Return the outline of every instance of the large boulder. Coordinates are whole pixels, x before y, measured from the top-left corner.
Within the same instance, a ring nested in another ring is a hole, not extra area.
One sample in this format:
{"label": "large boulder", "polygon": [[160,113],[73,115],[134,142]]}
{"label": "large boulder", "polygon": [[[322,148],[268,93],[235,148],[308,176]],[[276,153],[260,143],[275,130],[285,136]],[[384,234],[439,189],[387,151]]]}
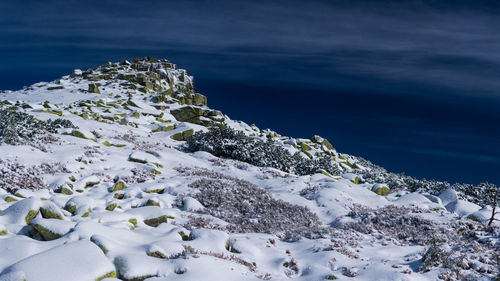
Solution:
{"label": "large boulder", "polygon": [[108,260],[99,247],[87,240],[81,240],[74,242],[68,243],[29,257],[18,262],[5,269],[0,275],[0,280],[5,276],[11,275],[16,272],[22,272],[26,279],[24,280],[50,281],[59,280],[85,281],[94,280],[101,280],[107,277],[116,277],[115,268],[112,263]]}
{"label": "large boulder", "polygon": [[16,202],[1,212],[0,217],[0,223],[7,224],[11,224],[26,225],[30,223],[38,214],[43,201],[41,201],[35,198],[28,198]]}
{"label": "large boulder", "polygon": [[177,120],[183,122],[188,122],[192,123],[199,124],[200,120],[199,118],[204,115],[203,114],[203,109],[199,107],[191,106],[187,106],[172,110],[171,109],[171,113],[176,119]]}
{"label": "large boulder", "polygon": [[220,126],[218,127],[224,126],[224,117],[221,112],[214,110],[208,109],[204,109],[200,107],[194,106],[186,106],[171,110],[170,112],[174,117],[177,121],[193,123],[207,127],[214,126]]}
{"label": "large boulder", "polygon": [[75,222],[64,221],[57,219],[48,219],[36,218],[29,223],[37,232],[32,234],[39,234],[43,240],[48,241],[54,240],[60,238],[70,231],[75,226]]}

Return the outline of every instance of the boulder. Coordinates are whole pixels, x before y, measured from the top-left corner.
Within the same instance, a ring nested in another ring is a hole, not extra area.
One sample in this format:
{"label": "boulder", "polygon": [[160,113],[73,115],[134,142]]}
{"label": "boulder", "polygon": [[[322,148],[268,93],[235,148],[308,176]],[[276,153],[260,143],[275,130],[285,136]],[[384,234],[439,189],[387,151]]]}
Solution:
{"label": "boulder", "polygon": [[385,184],[374,184],[371,190],[377,194],[383,196],[387,196],[390,192],[390,188]]}
{"label": "boulder", "polygon": [[190,136],[194,134],[194,130],[193,129],[189,129],[178,133],[176,133],[170,136],[171,139],[178,141],[184,141]]}
{"label": "boulder", "polygon": [[330,142],[328,140],[321,137],[317,135],[314,135],[311,140],[315,143],[317,143],[323,145],[327,148],[331,150],[334,149]]}
{"label": "boulder", "polygon": [[1,212],[0,217],[0,222],[7,224],[15,224],[26,225],[30,223],[38,214],[40,208],[43,201],[41,201],[35,198],[26,198],[28,199],[23,199],[13,204],[6,209]]}
{"label": "boulder", "polygon": [[88,85],[88,92],[93,93],[100,94],[100,91],[97,84],[94,84],[92,83]]}
{"label": "boulder", "polygon": [[200,117],[203,116],[203,109],[199,107],[191,106],[186,106],[177,109],[171,110],[172,111],[170,113],[174,116],[176,120],[183,122],[188,122],[198,124],[200,123]]}
{"label": "boulder", "polygon": [[59,208],[58,206],[51,202],[45,202],[40,209],[40,213],[41,213],[43,218],[50,218],[62,220],[63,218],[63,214]]}
{"label": "boulder", "polygon": [[113,265],[96,245],[87,240],[81,240],[65,244],[29,257],[18,262],[5,269],[0,276],[0,281],[5,275],[17,272],[23,272],[25,276],[26,280],[49,281],[60,280],[85,281],[94,280],[101,280],[107,277],[116,277],[115,269]]}
{"label": "boulder", "polygon": [[126,183],[124,181],[120,180],[119,181],[115,183],[115,184],[110,190],[110,192],[113,192],[126,189],[127,187]]}
{"label": "boulder", "polygon": [[36,218],[29,223],[45,241],[49,241],[54,240],[60,238],[70,231],[75,225],[75,223],[56,219],[48,219]]}
{"label": "boulder", "polygon": [[445,206],[458,200],[458,196],[456,191],[450,187],[450,188],[447,189],[443,191],[439,194],[439,198],[441,199],[443,205]]}

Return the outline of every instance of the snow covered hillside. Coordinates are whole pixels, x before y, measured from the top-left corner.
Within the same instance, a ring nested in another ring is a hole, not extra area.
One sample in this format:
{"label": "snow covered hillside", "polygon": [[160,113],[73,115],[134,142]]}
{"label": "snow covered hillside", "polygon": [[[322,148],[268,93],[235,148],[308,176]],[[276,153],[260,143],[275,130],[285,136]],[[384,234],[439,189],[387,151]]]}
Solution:
{"label": "snow covered hillside", "polygon": [[146,58],[103,65],[86,71],[78,70],[53,82],[41,82],[17,91],[0,91],[0,281],[115,280],[305,280],[499,280],[500,234],[498,221],[490,219],[499,196],[497,187],[487,183],[477,186],[422,180],[391,173],[361,158],[337,152],[331,142],[319,136],[306,139],[281,136],[277,132],[232,120],[222,113],[207,106],[207,98],[194,90],[193,77],[166,60]]}

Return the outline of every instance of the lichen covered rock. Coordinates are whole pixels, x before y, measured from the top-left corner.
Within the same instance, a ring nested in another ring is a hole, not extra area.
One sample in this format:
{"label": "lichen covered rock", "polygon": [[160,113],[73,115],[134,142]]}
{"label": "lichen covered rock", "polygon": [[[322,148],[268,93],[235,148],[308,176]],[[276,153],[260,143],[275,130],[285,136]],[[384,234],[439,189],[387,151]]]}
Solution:
{"label": "lichen covered rock", "polygon": [[390,192],[390,188],[385,184],[374,184],[372,187],[372,191],[379,195],[384,196],[390,195],[389,194]]}
{"label": "lichen covered rock", "polygon": [[62,221],[57,219],[47,219],[37,218],[32,220],[30,224],[43,239],[43,240],[48,241],[54,240],[60,238],[70,231],[74,227],[75,223],[66,221]]}
{"label": "lichen covered rock", "polygon": [[119,180],[119,181],[115,183],[115,184],[110,190],[110,192],[113,192],[123,190],[127,188],[127,186],[125,182],[121,180]]}
{"label": "lichen covered rock", "polygon": [[98,86],[99,85],[95,84],[92,83],[88,85],[88,92],[98,94],[100,94],[100,91]]}
{"label": "lichen covered rock", "polygon": [[194,134],[194,130],[193,129],[189,129],[178,133],[176,133],[170,136],[171,139],[178,141],[184,141],[190,136]]}

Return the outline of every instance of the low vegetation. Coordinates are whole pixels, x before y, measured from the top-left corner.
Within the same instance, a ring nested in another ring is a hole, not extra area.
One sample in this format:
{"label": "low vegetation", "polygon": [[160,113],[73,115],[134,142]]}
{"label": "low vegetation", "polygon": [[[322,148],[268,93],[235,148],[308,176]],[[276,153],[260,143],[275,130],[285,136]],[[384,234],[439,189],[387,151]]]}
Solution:
{"label": "low vegetation", "polygon": [[270,167],[278,169],[285,172],[294,173],[298,175],[308,175],[318,173],[325,171],[332,175],[339,175],[340,171],[336,166],[332,165],[331,160],[328,156],[320,157],[314,160],[304,156],[299,152],[292,154],[283,147],[276,144],[271,140],[265,141],[259,138],[248,136],[242,132],[226,127],[225,128],[213,127],[207,132],[197,132],[187,139],[187,147],[191,152],[200,151],[207,151],[215,156],[242,161],[260,167]]}

